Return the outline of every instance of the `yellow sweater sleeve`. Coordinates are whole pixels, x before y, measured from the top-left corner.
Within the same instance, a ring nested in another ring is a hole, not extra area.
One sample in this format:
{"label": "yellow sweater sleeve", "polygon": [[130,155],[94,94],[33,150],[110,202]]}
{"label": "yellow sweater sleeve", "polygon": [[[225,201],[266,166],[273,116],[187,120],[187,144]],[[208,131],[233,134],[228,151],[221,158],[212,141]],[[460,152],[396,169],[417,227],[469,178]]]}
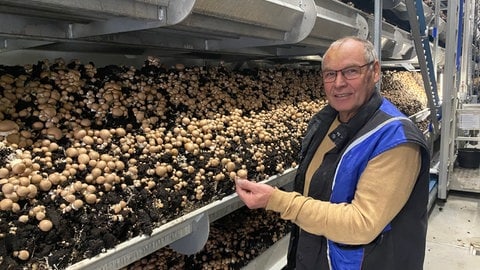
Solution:
{"label": "yellow sweater sleeve", "polygon": [[332,203],[313,199],[294,192],[287,192],[276,189],[269,200],[266,209],[280,213],[281,218],[292,221],[304,230],[310,233],[324,236],[329,239],[339,243],[354,245],[370,243],[398,213],[405,204],[409,197],[418,176],[421,164],[421,158],[419,146],[412,143],[407,143],[394,148],[376,157],[370,161],[360,178],[352,203]]}

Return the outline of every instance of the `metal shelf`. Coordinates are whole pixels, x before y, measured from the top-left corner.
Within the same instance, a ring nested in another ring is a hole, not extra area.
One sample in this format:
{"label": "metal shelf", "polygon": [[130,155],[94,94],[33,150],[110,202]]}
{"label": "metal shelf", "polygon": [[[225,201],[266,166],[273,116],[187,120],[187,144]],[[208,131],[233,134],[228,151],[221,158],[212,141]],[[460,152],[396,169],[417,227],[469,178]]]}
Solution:
{"label": "metal shelf", "polygon": [[408,117],[413,121],[416,122],[420,122],[425,120],[429,117],[431,112],[429,108],[427,108],[414,114]]}
{"label": "metal shelf", "polygon": [[456,139],[458,141],[475,141],[480,142],[480,137],[469,137],[457,136]]}
{"label": "metal shelf", "polygon": [[[365,37],[371,34],[374,22],[373,16],[348,5],[337,1],[252,0],[243,1],[241,5],[235,0],[214,1],[210,0],[106,0],[102,1],[92,0],[77,1],[71,0],[34,0],[30,1],[0,0],[0,40],[4,46],[0,48],[0,55],[5,52],[30,49],[49,51],[83,52],[132,55],[151,55],[181,58],[219,59],[226,60],[275,59],[322,54],[331,41],[347,35],[355,35]],[[387,22],[382,23],[382,54],[385,60],[402,60],[407,61],[415,58],[414,46],[409,33]]]}
{"label": "metal shelf", "polygon": [[287,256],[290,237],[290,233],[285,236],[276,242],[259,256],[254,259],[247,265],[240,269],[245,270],[254,270],[258,269],[279,270],[283,269],[287,264]]}
{"label": "metal shelf", "polygon": [[474,169],[467,168],[455,167],[452,173],[450,185],[450,190],[462,191],[465,192],[480,193],[480,168]]}
{"label": "metal shelf", "polygon": [[[153,230],[150,236],[145,235],[137,236],[118,245],[116,247],[89,259],[84,260],[73,265],[67,268],[68,270],[85,269],[97,269],[102,270],[119,269],[128,265],[144,257],[165,246],[170,245],[174,249],[182,253],[188,254],[192,254],[202,249],[208,237],[210,223],[218,219],[231,213],[244,205],[235,193],[216,201],[169,222]],[[287,169],[283,174],[277,176],[273,176],[262,182],[273,186],[282,187],[293,182],[296,171],[296,168]]]}

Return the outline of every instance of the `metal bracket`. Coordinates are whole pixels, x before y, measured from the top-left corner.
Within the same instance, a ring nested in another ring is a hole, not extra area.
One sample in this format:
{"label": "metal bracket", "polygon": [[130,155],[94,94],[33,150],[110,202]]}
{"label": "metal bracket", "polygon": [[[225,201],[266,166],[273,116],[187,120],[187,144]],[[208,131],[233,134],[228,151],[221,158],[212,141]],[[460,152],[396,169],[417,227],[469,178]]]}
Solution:
{"label": "metal bracket", "polygon": [[190,255],[194,254],[202,250],[204,246],[207,241],[209,234],[209,225],[210,223],[208,214],[202,213],[195,217],[191,224],[191,233],[184,237],[170,244],[170,247],[181,254]]}

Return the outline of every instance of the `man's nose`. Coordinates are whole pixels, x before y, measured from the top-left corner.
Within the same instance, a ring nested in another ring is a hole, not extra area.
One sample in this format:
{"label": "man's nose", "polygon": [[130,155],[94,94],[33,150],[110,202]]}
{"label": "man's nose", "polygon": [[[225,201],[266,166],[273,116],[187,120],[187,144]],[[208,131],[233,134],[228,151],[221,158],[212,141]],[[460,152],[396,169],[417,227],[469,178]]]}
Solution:
{"label": "man's nose", "polygon": [[335,81],[334,79],[334,84],[339,86],[346,84],[346,80],[342,72],[341,71],[337,71],[336,74]]}

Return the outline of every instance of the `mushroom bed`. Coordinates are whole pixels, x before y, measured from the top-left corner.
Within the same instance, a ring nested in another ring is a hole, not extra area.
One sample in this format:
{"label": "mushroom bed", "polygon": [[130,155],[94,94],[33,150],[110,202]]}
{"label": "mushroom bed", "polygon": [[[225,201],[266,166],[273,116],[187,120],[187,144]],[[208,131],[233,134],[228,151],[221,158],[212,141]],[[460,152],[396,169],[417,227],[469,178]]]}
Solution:
{"label": "mushroom bed", "polygon": [[[211,224],[209,236],[203,249],[197,253],[190,255],[184,255],[174,251],[169,247],[165,247],[121,269],[124,270],[146,270],[144,269],[161,270],[204,269],[219,270],[240,269],[248,265],[251,260],[261,254],[279,240],[288,234],[290,229],[290,223],[280,219],[275,213],[261,210],[250,210],[244,207]],[[275,261],[268,260],[270,263]]]}
{"label": "mushroom bed", "polygon": [[[83,64],[75,60],[67,63],[60,59],[23,66],[0,66],[0,269],[62,269],[82,260],[92,257],[138,235],[149,234],[157,227],[234,192],[233,178],[239,174],[246,174],[249,179],[260,181],[294,167],[302,136],[312,115],[325,105],[321,76],[318,67],[302,68],[284,66],[249,70],[233,70],[223,65],[186,67],[182,65],[167,68],[154,58],[148,58],[140,68],[113,65],[97,68],[92,63]],[[407,72],[384,72],[382,93],[409,115],[426,108],[426,99],[419,74]],[[274,226],[286,226],[274,215],[268,219]],[[251,260],[253,255],[240,257]],[[260,215],[255,211],[248,211],[253,215]],[[236,266],[243,264],[236,259]]]}

